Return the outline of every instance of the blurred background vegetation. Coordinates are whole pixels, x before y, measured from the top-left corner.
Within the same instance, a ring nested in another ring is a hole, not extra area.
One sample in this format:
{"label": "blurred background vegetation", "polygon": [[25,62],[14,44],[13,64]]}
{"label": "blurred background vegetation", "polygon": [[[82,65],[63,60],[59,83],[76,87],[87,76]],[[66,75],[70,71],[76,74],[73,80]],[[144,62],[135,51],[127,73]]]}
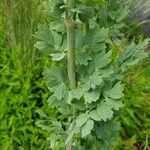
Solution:
{"label": "blurred background vegetation", "polygon": [[[35,39],[33,35],[37,29],[38,23],[44,23],[45,20],[42,12],[43,6],[43,0],[0,0],[0,150],[46,150],[50,149],[49,141],[47,139],[50,133],[43,131],[35,125],[35,122],[41,118],[36,111],[42,110],[49,115],[58,115],[56,111],[54,112],[48,108],[47,99],[49,94],[44,80],[42,74],[44,67],[51,65],[49,55],[41,53],[34,48]],[[118,143],[118,150],[150,150],[150,59],[148,58],[143,62],[142,62],[137,66],[132,67],[126,75],[125,82],[126,85],[124,101],[125,106],[120,113],[120,119],[122,127],[120,143]],[[135,11],[132,12],[133,18],[126,19],[126,24],[124,31],[129,39],[142,40],[144,37],[149,36],[148,30],[145,30],[145,26],[150,22],[149,16],[139,19],[141,11],[141,5],[140,1],[134,5],[135,0],[131,8]],[[150,7],[145,7],[148,9],[144,9],[144,16],[150,11]],[[143,3],[147,6],[150,6],[150,1],[146,1],[149,3]],[[149,49],[147,51],[149,54]]]}

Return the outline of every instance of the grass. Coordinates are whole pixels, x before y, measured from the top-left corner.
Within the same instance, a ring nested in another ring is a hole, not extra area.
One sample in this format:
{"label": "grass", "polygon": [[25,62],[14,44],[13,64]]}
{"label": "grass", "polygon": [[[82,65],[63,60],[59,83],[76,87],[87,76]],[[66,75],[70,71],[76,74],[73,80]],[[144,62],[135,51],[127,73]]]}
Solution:
{"label": "grass", "polygon": [[[19,5],[17,10],[12,14],[10,14],[13,20],[15,15],[15,20],[12,21],[21,19],[22,16],[24,20],[20,20],[20,23],[16,27],[14,32],[20,34],[20,36],[16,38],[16,43],[10,43],[9,39],[11,35],[5,34],[10,32],[8,24],[5,19],[9,16],[4,15],[4,13],[8,13],[7,10],[3,11],[3,9],[0,9],[0,150],[28,150],[30,149],[35,150],[49,150],[49,141],[46,140],[49,134],[48,132],[43,131],[34,124],[40,117],[36,112],[38,109],[46,111],[49,115],[54,114],[47,106],[47,99],[49,94],[44,81],[42,74],[44,68],[47,64],[50,65],[49,59],[42,54],[36,52],[36,56],[33,60],[32,54],[35,53],[35,49],[33,47],[34,40],[31,41],[32,33],[27,31],[30,26],[26,26],[26,21],[31,15],[27,16],[27,19],[25,15],[26,9],[31,9],[26,6],[28,5],[26,1],[20,1],[22,4],[22,7],[26,7],[28,8],[24,9],[22,14],[18,12],[22,9]],[[36,25],[37,18],[31,18],[34,25],[31,30],[36,30]],[[16,1],[12,0],[10,5]],[[35,9],[31,10],[36,13]],[[30,46],[25,43],[30,43]],[[7,0],[2,2],[9,2]],[[34,4],[34,9],[36,6]],[[26,5],[23,6],[26,2]],[[32,17],[34,17],[33,13]]]}
{"label": "grass", "polygon": [[25,72],[29,71],[31,69],[35,59],[36,59],[36,49],[35,51],[33,44],[34,46],[35,41],[33,37],[33,32],[34,34],[37,29],[38,23],[42,22],[43,21],[42,10],[42,0],[27,0],[29,1],[23,0],[2,0],[2,6],[1,8],[3,13],[2,13],[4,17],[3,22],[4,26],[5,26],[4,30],[6,35],[7,43],[8,47],[12,49],[17,46],[20,46],[21,48],[20,54],[22,68],[23,68]]}
{"label": "grass", "polygon": [[42,78],[41,71],[44,69],[40,66],[46,65],[36,61],[36,66],[28,73],[24,74],[20,65],[21,64],[17,58],[17,53],[21,50],[17,47],[11,51],[14,53],[7,53],[7,49],[0,48],[0,58],[1,62],[0,67],[0,118],[0,150],[7,150],[26,149],[24,150],[32,149],[47,150],[49,146],[49,142],[45,139],[49,136],[48,132],[45,132],[35,126],[36,119],[40,119],[39,115],[35,111],[39,109],[49,112],[49,114],[53,114],[47,107],[46,101],[48,97],[48,92],[43,79]]}
{"label": "grass", "polygon": [[125,106],[122,111],[121,114],[121,121],[123,129],[122,134],[122,148],[123,146],[125,150],[133,149],[131,150],[150,150],[150,127],[149,129],[150,123],[150,73],[150,59],[148,58],[147,60],[131,69],[128,73],[125,80],[127,87],[125,90],[125,96],[124,100]]}

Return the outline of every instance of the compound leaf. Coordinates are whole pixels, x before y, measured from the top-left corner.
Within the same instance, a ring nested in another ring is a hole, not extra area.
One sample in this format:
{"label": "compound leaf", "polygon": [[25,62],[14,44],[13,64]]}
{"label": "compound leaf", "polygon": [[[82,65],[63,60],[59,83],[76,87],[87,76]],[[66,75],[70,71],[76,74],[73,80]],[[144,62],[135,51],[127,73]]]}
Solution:
{"label": "compound leaf", "polygon": [[49,55],[51,56],[53,61],[60,61],[64,58],[66,54],[64,53],[57,53]]}

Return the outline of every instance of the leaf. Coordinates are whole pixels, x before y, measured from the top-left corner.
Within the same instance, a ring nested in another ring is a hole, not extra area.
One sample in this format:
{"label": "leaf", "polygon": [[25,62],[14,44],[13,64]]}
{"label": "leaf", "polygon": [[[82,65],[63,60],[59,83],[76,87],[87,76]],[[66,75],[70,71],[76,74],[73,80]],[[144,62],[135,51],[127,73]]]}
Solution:
{"label": "leaf", "polygon": [[123,84],[122,85],[120,81],[116,83],[112,89],[108,92],[108,96],[113,99],[119,99],[125,95],[122,93],[124,89],[124,85]]}
{"label": "leaf", "polygon": [[71,91],[73,96],[73,98],[75,98],[79,100],[81,99],[81,98],[84,94],[84,90],[81,88],[78,88],[74,89]]}
{"label": "leaf", "polygon": [[97,112],[100,117],[100,118],[106,122],[107,119],[112,119],[114,113],[111,109],[111,105],[110,107],[106,102],[102,101],[97,107]]}
{"label": "leaf", "polygon": [[46,114],[41,110],[36,110],[36,114],[37,113],[41,116],[48,119],[50,118],[46,115],[48,114]]}
{"label": "leaf", "polygon": [[105,42],[106,44],[106,42],[109,37],[108,34],[109,36],[109,30],[108,28],[104,28],[98,29],[100,28],[95,28],[93,29],[88,33],[86,37],[85,44],[88,48],[94,52],[96,51],[100,51],[104,48],[105,48],[103,44],[101,43]]}
{"label": "leaf", "polygon": [[93,129],[94,125],[94,121],[90,119],[89,119],[84,126],[83,126],[81,131],[82,137],[83,138],[90,134],[92,129]]}
{"label": "leaf", "polygon": [[84,23],[88,22],[89,19],[93,18],[94,14],[94,11],[92,7],[88,7],[83,5],[83,6],[79,8],[78,14],[80,21],[82,21]]}
{"label": "leaf", "polygon": [[63,68],[59,67],[54,67],[56,68],[50,68],[46,70],[43,74],[47,79],[48,82],[47,85],[50,91],[53,92],[58,88],[59,85],[60,87],[60,83],[61,84],[67,80],[68,79],[64,77],[68,76],[64,73]]}
{"label": "leaf", "polygon": [[54,21],[50,23],[50,29],[54,31],[57,31],[59,33],[63,33],[65,29],[65,25],[62,21],[56,20],[58,21]]}
{"label": "leaf", "polygon": [[138,44],[138,49],[141,50],[141,49],[144,50],[148,45],[150,41],[150,38],[145,39],[143,42],[142,42]]}
{"label": "leaf", "polygon": [[137,63],[148,56],[148,55],[145,51],[145,50],[148,46],[150,39],[145,39],[144,41],[136,45],[133,41],[130,45],[128,45],[120,56],[119,55],[117,62],[116,60],[117,67],[121,68],[123,70],[121,71],[126,71],[128,66],[133,65]]}
{"label": "leaf", "polygon": [[53,119],[49,119],[41,120],[36,122],[36,125],[40,127],[44,130],[56,132],[57,130],[57,133],[63,132],[64,131],[62,127],[61,123],[52,118]]}
{"label": "leaf", "polygon": [[100,122],[100,123],[95,125],[95,132],[98,139],[99,137],[100,141],[102,141],[103,144],[100,146],[103,146],[103,149],[106,150],[111,150],[114,145],[118,143],[118,140],[120,128],[120,123],[116,121],[112,120],[114,121],[104,122]]}
{"label": "leaf", "polygon": [[84,113],[80,114],[77,118],[75,122],[76,122],[76,127],[80,127],[84,124],[85,124],[88,119],[88,114]]}
{"label": "leaf", "polygon": [[47,121],[43,120],[39,120],[41,121],[36,121],[36,123],[35,123],[38,127],[42,128],[42,130],[52,131],[53,130],[53,126],[52,128],[49,124],[45,123],[47,124],[44,123]]}
{"label": "leaf", "polygon": [[35,34],[36,38],[39,40],[35,45],[36,48],[40,50],[44,50],[47,51],[47,50],[52,52],[56,49],[54,49],[55,42],[52,34],[50,30],[47,26],[41,25],[39,25],[38,28],[38,30]]}
{"label": "leaf", "polygon": [[100,69],[100,74],[103,78],[107,78],[111,76],[114,72],[112,69],[108,68],[102,68],[104,69]]}
{"label": "leaf", "polygon": [[119,12],[121,13],[117,15],[116,21],[117,23],[121,21],[125,18],[128,17],[129,13],[129,9],[128,6],[124,6],[126,7]]}
{"label": "leaf", "polygon": [[123,107],[123,103],[119,100],[115,100],[108,98],[106,98],[106,102],[109,106],[115,110],[117,110],[118,112],[119,108]]}
{"label": "leaf", "polygon": [[67,54],[63,53],[55,53],[57,54],[53,54],[49,55],[51,56],[53,61],[58,61],[62,60],[65,56]]}
{"label": "leaf", "polygon": [[65,98],[65,95],[67,92],[66,86],[63,82],[62,84],[58,86],[56,90],[54,91],[54,95],[58,100],[62,100],[60,99]]}
{"label": "leaf", "polygon": [[112,84],[113,84],[110,80],[106,80],[103,85],[103,92],[102,90],[103,94],[103,97],[106,98],[108,97],[108,93],[112,88]]}
{"label": "leaf", "polygon": [[64,5],[65,4],[63,0],[52,0],[54,7],[53,5],[53,9],[54,13],[59,13],[60,14],[64,12],[65,10],[66,9],[62,9]]}
{"label": "leaf", "polygon": [[92,110],[91,112],[90,110],[89,116],[90,118],[96,121],[101,121],[102,120],[98,114],[96,110]]}
{"label": "leaf", "polygon": [[55,108],[56,107],[57,108],[63,105],[64,102],[62,101],[57,100],[57,99],[54,94],[50,96],[48,100],[48,104],[50,108]]}
{"label": "leaf", "polygon": [[41,41],[37,41],[37,43],[33,46],[39,50],[48,51],[54,51],[55,47],[54,49],[54,46],[49,46],[51,45],[44,43],[46,42]]}
{"label": "leaf", "polygon": [[[109,28],[104,28],[104,27],[100,29],[98,33],[99,34],[97,38],[96,37],[96,42],[99,43],[100,42],[104,42],[102,41],[106,42],[109,36],[108,37],[109,33]],[[100,39],[97,39],[98,38]]]}
{"label": "leaf", "polygon": [[77,55],[77,60],[80,65],[84,65],[87,66],[88,65],[88,61],[92,59],[88,53],[86,52],[79,52]]}
{"label": "leaf", "polygon": [[98,91],[88,91],[90,92],[85,92],[84,96],[85,102],[90,103],[95,102],[99,99],[100,93],[99,95]]}
{"label": "leaf", "polygon": [[93,89],[97,88],[95,87],[101,85],[101,84],[103,81],[102,77],[100,76],[98,71],[95,71],[90,77],[90,79],[85,79],[87,80],[83,83],[82,87],[85,91],[89,91],[91,88]]}
{"label": "leaf", "polygon": [[35,35],[38,39],[50,45],[54,45],[54,39],[51,32],[49,27],[44,25],[38,25],[38,30]]}
{"label": "leaf", "polygon": [[76,42],[75,45],[76,43],[76,49],[80,49],[78,50],[83,49],[85,43],[85,39],[83,34],[81,34],[83,33],[78,31],[76,34],[76,40],[75,38]]}
{"label": "leaf", "polygon": [[67,132],[67,139],[65,141],[65,145],[71,142],[72,142],[73,136],[75,133],[75,127],[74,120],[69,126]]}
{"label": "leaf", "polygon": [[63,36],[62,33],[60,33],[56,31],[53,31],[51,28],[51,32],[53,36],[55,43],[54,48],[55,46],[55,51],[59,51],[59,53],[62,49],[61,50],[61,45],[63,40]]}
{"label": "leaf", "polygon": [[100,69],[106,67],[111,61],[111,59],[112,51],[110,51],[105,54],[104,55],[100,54],[100,55],[101,56],[97,55],[94,60],[95,67],[96,69]]}
{"label": "leaf", "polygon": [[82,87],[85,91],[89,91],[91,87],[90,82],[90,80],[88,80],[84,82],[82,86]]}
{"label": "leaf", "polygon": [[95,89],[96,87],[97,86],[101,84],[103,80],[101,76],[100,76],[98,71],[95,71],[90,78],[90,80],[91,88]]}
{"label": "leaf", "polygon": [[54,20],[58,19],[58,18],[65,10],[66,9],[62,8],[64,5],[64,4],[63,0],[52,0],[46,3],[44,3],[45,5],[45,11],[48,16],[50,16],[50,18],[52,18]]}
{"label": "leaf", "polygon": [[74,101],[74,104],[76,108],[80,111],[85,111],[86,110],[86,106],[84,102],[81,100],[79,101]]}

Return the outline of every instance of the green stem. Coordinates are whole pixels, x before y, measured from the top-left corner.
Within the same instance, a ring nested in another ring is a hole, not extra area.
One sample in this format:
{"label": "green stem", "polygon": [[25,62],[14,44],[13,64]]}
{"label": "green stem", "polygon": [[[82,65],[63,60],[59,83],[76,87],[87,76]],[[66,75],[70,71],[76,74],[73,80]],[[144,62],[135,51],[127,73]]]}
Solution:
{"label": "green stem", "polygon": [[[66,10],[66,20],[67,36],[67,57],[68,76],[70,85],[70,89],[74,89],[76,87],[76,83],[75,68],[75,25],[76,27],[75,22],[74,18],[73,20],[74,14],[71,10],[73,8],[75,8],[75,0],[67,0],[68,10]],[[66,150],[71,150],[72,148],[73,139],[71,139],[69,143],[66,146]],[[73,112],[75,116],[75,114],[76,110],[75,110],[74,106],[73,108]]]}
{"label": "green stem", "polygon": [[76,87],[76,83],[75,70],[75,22],[73,18],[74,14],[71,10],[71,9],[75,7],[75,1],[73,0],[69,0],[67,1],[68,7],[68,9],[66,15],[66,20],[67,36],[67,43],[68,55],[67,53],[68,61],[68,76],[70,84],[70,88],[72,89]]}
{"label": "green stem", "polygon": [[67,45],[68,49],[68,55],[67,53],[68,61],[68,76],[70,84],[70,88],[72,89],[76,87],[76,83],[75,72],[75,25],[72,19],[69,20],[68,19],[66,23],[67,27],[67,41],[68,45],[67,43],[68,47]]}

